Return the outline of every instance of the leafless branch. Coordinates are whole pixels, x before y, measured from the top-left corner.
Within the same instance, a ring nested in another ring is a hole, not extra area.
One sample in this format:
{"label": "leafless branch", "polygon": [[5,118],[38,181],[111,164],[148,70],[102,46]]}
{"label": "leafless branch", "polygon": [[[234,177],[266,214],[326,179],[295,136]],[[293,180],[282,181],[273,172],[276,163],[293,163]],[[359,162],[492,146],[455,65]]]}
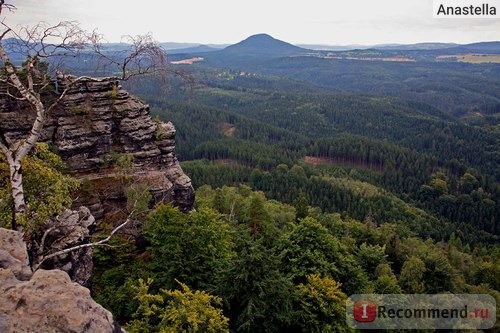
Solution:
{"label": "leafless branch", "polygon": [[3,94],[9,97],[10,98],[14,99],[18,101],[26,101],[26,98],[22,97],[18,97],[13,95],[8,91],[4,93],[2,92],[0,92],[0,94]]}
{"label": "leafless branch", "polygon": [[165,50],[158,45],[151,34],[132,36],[124,36],[121,41],[123,44],[123,49],[119,50],[107,50],[103,44],[101,35],[94,31],[88,38],[91,42],[92,48],[95,55],[98,68],[112,72],[118,71],[117,79],[124,81],[140,76],[152,75],[160,79],[162,85],[167,86],[168,80],[168,76],[172,75],[177,76],[189,83],[192,88],[194,85],[194,78],[185,72],[172,68],[169,64]]}
{"label": "leafless branch", "polygon": [[0,40],[3,40],[8,33],[12,31],[11,30],[10,28],[6,28],[8,29],[4,30],[0,36]]}
{"label": "leafless branch", "polygon": [[55,225],[54,227],[49,228],[45,231],[43,236],[42,237],[40,244],[40,253],[43,253],[44,250],[46,237],[54,230],[56,229]]}
{"label": "leafless branch", "polygon": [[[48,116],[52,110],[61,104],[73,86],[84,80],[102,81],[107,80],[127,80],[138,76],[151,75],[156,76],[165,87],[169,75],[175,75],[190,83],[192,93],[195,79],[182,71],[173,69],[168,63],[165,51],[155,42],[151,34],[140,36],[125,36],[123,50],[116,51],[106,50],[102,45],[102,36],[95,31],[88,35],[75,21],[64,21],[52,26],[43,21],[31,27],[23,27],[16,31],[12,30],[4,21],[0,21],[0,27],[4,27],[0,34],[0,64],[3,64],[3,73],[0,73],[0,82],[5,83],[0,92],[15,100],[22,100],[37,113],[27,136],[14,142],[3,142],[7,149],[2,149],[9,164],[11,194],[14,214],[12,222],[13,228],[23,231],[24,227],[16,222],[26,210],[27,206],[24,193],[21,161],[28,154],[39,139]],[[86,57],[93,51],[97,59],[97,63],[110,68],[110,74],[120,73],[115,77],[97,79],[84,76],[78,77],[62,76],[64,86],[61,91],[45,99],[46,88],[54,82],[58,85],[64,59],[77,55],[84,51]],[[27,59],[21,67],[10,59],[11,52],[24,55]],[[0,9],[12,7],[0,0]],[[9,35],[16,38],[6,40]],[[4,45],[7,41],[14,44]]]}
{"label": "leafless branch", "polygon": [[151,34],[132,36],[124,36],[122,39],[123,49],[119,50],[107,50],[103,45],[101,35],[95,31],[87,37],[91,42],[94,54],[96,55],[98,65],[104,69],[111,68],[111,71],[119,71],[118,79],[125,80],[138,75],[151,74],[159,73],[162,69],[166,68],[168,64],[165,51],[156,44]]}
{"label": "leafless branch", "polygon": [[[85,248],[91,247],[102,246],[110,246],[107,244],[111,239],[119,230],[123,228],[132,221],[132,217],[136,211],[132,210],[127,217],[125,221],[116,227],[111,231],[107,237],[99,241],[75,246],[62,250],[55,252],[45,256],[43,256],[33,268],[33,271],[35,271],[46,261],[53,258],[75,251]],[[42,239],[42,246],[48,231],[53,228],[47,230]]]}
{"label": "leafless branch", "polygon": [[41,58],[45,58],[61,56],[75,56],[89,42],[84,30],[80,27],[78,23],[74,21],[64,21],[55,25],[51,25],[45,22],[40,22],[36,25],[30,27],[26,26],[21,28],[19,36],[23,41],[24,45],[31,55],[35,55]]}
{"label": "leafless branch", "polygon": [[5,8],[12,12],[17,8],[13,5],[11,4],[7,4],[6,5],[5,0],[0,0],[0,15],[2,12],[3,8]]}

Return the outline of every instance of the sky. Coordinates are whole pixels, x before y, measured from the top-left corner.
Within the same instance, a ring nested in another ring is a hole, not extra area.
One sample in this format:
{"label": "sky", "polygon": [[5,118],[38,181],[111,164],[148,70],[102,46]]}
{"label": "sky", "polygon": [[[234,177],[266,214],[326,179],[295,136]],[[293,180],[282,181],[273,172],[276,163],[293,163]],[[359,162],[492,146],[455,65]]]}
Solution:
{"label": "sky", "polygon": [[[433,0],[349,0],[345,1],[327,0],[251,0],[244,1],[230,0],[92,0],[6,0],[18,8],[12,13],[4,10],[1,15],[5,23],[15,28],[19,25],[32,25],[40,21],[55,23],[62,21],[78,21],[84,29],[96,30],[110,42],[118,42],[123,35],[141,35],[151,32],[158,42],[183,42],[207,44],[232,44],[258,33],[267,33],[276,38],[295,44],[351,45],[356,44],[367,45],[401,43],[438,42],[470,43],[474,42],[500,40],[500,19],[442,19],[433,17]],[[500,0],[488,0],[499,5],[496,10],[500,11]]]}

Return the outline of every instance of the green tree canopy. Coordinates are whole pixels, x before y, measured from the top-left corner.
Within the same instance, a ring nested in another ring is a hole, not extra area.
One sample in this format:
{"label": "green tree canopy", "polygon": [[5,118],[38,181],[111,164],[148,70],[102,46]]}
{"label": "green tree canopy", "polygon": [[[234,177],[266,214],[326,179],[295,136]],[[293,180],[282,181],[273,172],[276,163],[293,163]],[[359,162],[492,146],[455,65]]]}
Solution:
{"label": "green tree canopy", "polygon": [[304,285],[302,283],[297,286],[298,292],[299,312],[296,320],[302,332],[328,333],[345,332],[353,332],[347,325],[345,318],[345,310],[347,297],[342,291],[339,283],[330,278],[323,278],[316,274],[307,275],[307,281]]}
{"label": "green tree canopy", "polygon": [[204,208],[185,214],[170,205],[160,205],[151,213],[145,229],[145,235],[150,244],[152,268],[155,273],[155,279],[157,284],[162,287],[171,288],[175,287],[175,279],[181,280],[193,287],[203,289],[211,287],[220,271],[225,269],[233,255],[233,245],[232,234],[228,224],[223,221],[221,214],[209,208]]}
{"label": "green tree canopy", "polygon": [[192,333],[218,333],[229,332],[228,319],[223,315],[222,310],[218,307],[222,304],[222,299],[211,295],[203,291],[193,291],[186,285],[177,281],[182,290],[168,290],[162,289],[160,294],[149,294],[149,287],[153,281],[151,278],[146,281],[140,279],[138,285],[133,287],[135,294],[134,298],[138,301],[139,307],[133,316],[134,320],[129,323],[125,328],[132,333],[148,333],[152,332],[169,333],[181,332]]}
{"label": "green tree canopy", "polygon": [[[24,186],[27,209],[19,221],[27,231],[33,232],[50,217],[59,214],[66,207],[71,207],[72,200],[71,193],[78,188],[79,184],[77,180],[66,173],[66,168],[62,160],[57,154],[50,150],[49,146],[44,143],[37,143],[33,152],[22,160],[22,167],[24,171]],[[12,221],[13,207],[10,195],[10,187],[8,166],[2,154],[0,154],[0,184],[2,184],[0,191],[0,226],[9,227]]]}

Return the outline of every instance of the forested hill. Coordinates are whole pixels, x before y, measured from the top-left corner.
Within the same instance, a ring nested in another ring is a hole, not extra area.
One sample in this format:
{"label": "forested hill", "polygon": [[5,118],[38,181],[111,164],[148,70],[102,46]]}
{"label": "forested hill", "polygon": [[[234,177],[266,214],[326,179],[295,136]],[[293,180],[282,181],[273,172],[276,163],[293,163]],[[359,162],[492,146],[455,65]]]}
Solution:
{"label": "forested hill", "polygon": [[345,51],[316,51],[297,47],[264,34],[259,34],[219,51],[209,52],[195,52],[187,54],[176,54],[171,58],[175,60],[197,57],[203,58],[202,66],[243,71],[268,76],[277,76],[304,82],[330,90],[362,93],[401,97],[428,104],[455,116],[472,115],[476,113],[485,114],[494,114],[500,112],[500,42],[486,42],[463,45],[435,44],[427,47],[420,45],[405,45]]}
{"label": "forested hill", "polygon": [[239,67],[243,68],[246,64],[254,64],[257,66],[264,60],[273,59],[281,57],[287,57],[307,54],[310,50],[304,49],[274,38],[266,34],[260,34],[251,36],[244,40],[236,44],[228,46],[222,50],[208,53],[203,53],[202,56],[207,60],[204,60],[213,66],[226,66],[230,64],[235,67]]}
{"label": "forested hill", "polygon": [[[160,97],[154,85],[143,84],[131,88],[150,102],[153,112],[162,118],[174,121],[178,129],[178,152],[186,170],[196,186],[246,183],[276,199],[292,203],[300,193],[306,193],[310,204],[329,212],[339,212],[362,220],[368,216],[374,217],[377,223],[396,221],[413,225],[413,229],[423,237],[430,236],[437,240],[447,239],[454,229],[466,243],[496,242],[499,233],[500,163],[498,120],[500,108],[500,65],[493,63],[475,64],[446,59],[429,61],[429,52],[441,55],[444,49],[394,51],[361,50],[337,53],[338,57],[305,53],[290,55],[278,50],[304,51],[265,35],[258,35],[221,51],[210,52],[203,61],[177,68],[192,74],[198,85],[191,95],[187,86],[173,79],[168,97]],[[297,179],[278,165],[291,169],[296,165],[303,170],[305,178]],[[495,43],[469,46],[495,49]],[[251,61],[239,61],[245,52],[252,57]],[[412,54],[416,61],[398,61]],[[415,213],[404,215],[414,209]]]}
{"label": "forested hill", "polygon": [[[493,234],[498,234],[498,185],[490,174],[467,166],[465,162],[446,157],[446,152],[430,154],[396,144],[405,135],[405,131],[395,132],[396,137],[383,140],[347,133],[349,127],[331,131],[329,135],[308,136],[306,131],[285,130],[268,124],[274,120],[261,121],[249,118],[249,113],[243,115],[206,106],[169,102],[155,102],[152,112],[175,121],[178,128],[178,152],[182,161],[193,160],[183,164],[184,171],[193,179],[195,187],[205,184],[216,186],[240,183],[252,184],[257,189],[265,190],[271,197],[292,203],[301,191],[307,193],[310,204],[331,212],[340,212],[361,219],[372,214],[378,223],[393,220],[415,223],[414,215],[402,216],[409,207],[394,205],[390,202],[398,197],[427,210],[429,214],[422,222],[429,223],[424,235],[431,235],[437,239],[446,239],[454,228],[438,221],[440,218],[455,223],[462,238],[471,242],[495,240],[480,230]],[[422,141],[406,139],[414,145],[426,143],[432,151],[432,143],[428,141],[447,137],[453,141],[453,134],[436,127],[435,131],[425,133],[429,138]],[[304,122],[304,128],[312,130],[314,126],[314,116],[295,106],[289,109],[292,113],[297,112],[294,123]],[[305,177],[295,178],[296,171],[289,173],[285,170],[297,166]],[[356,123],[341,113],[337,117],[339,123]],[[475,146],[478,152],[485,148],[478,142]],[[378,195],[372,197],[370,188],[377,189]],[[286,119],[284,115],[278,114],[275,119]],[[347,182],[341,186],[337,182],[343,179]],[[284,169],[279,169],[278,164],[289,166]],[[396,194],[390,200],[390,192]],[[256,168],[264,173],[255,173]],[[389,132],[390,123],[385,130]],[[306,119],[312,120],[308,125]],[[410,122],[406,128],[411,129]]]}
{"label": "forested hill", "polygon": [[286,42],[276,39],[269,35],[265,34],[258,34],[249,37],[246,39],[236,44],[227,47],[215,56],[243,56],[243,55],[259,57],[268,57],[272,58],[302,54],[303,54],[309,51],[309,50],[295,46]]}
{"label": "forested hill", "polygon": [[[500,122],[500,64],[459,57],[437,48],[397,50],[360,50],[337,53],[304,51],[266,36],[257,36],[227,49],[200,54],[174,55],[173,60],[195,58],[173,68],[194,78],[194,85],[172,76],[168,94],[163,94],[154,78],[142,78],[140,82],[127,82],[128,88],[149,103],[152,115],[176,124],[176,156],[197,190],[194,211],[184,214],[170,206],[156,206],[144,220],[144,232],[140,239],[117,239],[116,247],[96,249],[93,293],[131,332],[160,331],[167,315],[179,319],[173,299],[185,306],[198,305],[190,318],[209,320],[224,332],[352,332],[345,322],[345,300],[347,295],[365,293],[457,293],[488,294],[500,301],[498,274],[500,270]],[[493,54],[482,60],[495,60]]]}
{"label": "forested hill", "polygon": [[455,116],[461,116],[474,113],[493,114],[500,112],[500,64],[474,64],[458,62],[407,62],[346,59],[333,59],[310,57],[276,59],[248,69],[257,73],[303,80],[326,88],[348,92],[356,92],[397,97],[401,97],[430,105]]}

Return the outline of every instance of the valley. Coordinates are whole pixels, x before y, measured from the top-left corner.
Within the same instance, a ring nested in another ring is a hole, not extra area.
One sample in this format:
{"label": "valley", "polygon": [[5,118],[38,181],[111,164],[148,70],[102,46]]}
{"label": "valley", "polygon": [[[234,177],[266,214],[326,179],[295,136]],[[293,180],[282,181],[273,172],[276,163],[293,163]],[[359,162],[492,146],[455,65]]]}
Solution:
{"label": "valley", "polygon": [[[87,206],[89,220],[82,241],[110,242],[85,252],[85,260],[68,253],[63,266],[68,281],[81,264],[93,299],[107,310],[105,323],[116,331],[121,325],[130,332],[186,331],[199,332],[355,332],[346,322],[346,300],[353,294],[489,294],[500,302],[500,121],[500,42],[466,44],[428,43],[334,50],[296,46],[263,33],[224,47],[168,43],[173,49],[160,70],[171,75],[136,75],[125,81],[84,79],[63,94],[62,103],[46,121],[41,142],[24,162],[26,194],[38,226],[25,236],[33,245],[59,242],[48,235],[56,228],[46,224],[64,206]],[[8,96],[1,111],[3,140],[20,137],[29,131],[29,108]],[[2,226],[8,226],[15,216],[9,203],[9,160],[0,155]],[[116,69],[95,66],[92,54],[85,52],[68,60],[78,75],[116,75]],[[123,60],[123,43],[104,45],[104,54],[118,63]],[[55,98],[61,85],[59,81],[44,92],[44,98]],[[17,272],[16,283],[21,290],[30,278]],[[16,236],[27,253],[21,232],[6,230]],[[12,116],[17,110],[25,123]]]}
{"label": "valley", "polygon": [[[499,67],[494,64],[464,64],[442,61],[446,56],[436,56],[435,61],[424,60],[430,55],[457,51],[460,46],[418,50],[375,50],[341,51],[342,59],[306,55],[309,50],[294,47],[265,35],[255,35],[224,50],[205,53],[206,61],[183,68],[195,77],[198,86],[190,97],[180,81],[174,82],[167,98],[158,98],[152,87],[142,87],[135,92],[151,102],[153,113],[164,119],[172,119],[179,129],[178,154],[196,186],[246,183],[252,185],[249,173],[253,170],[272,173],[276,165],[299,166],[310,177],[334,175],[340,179],[365,182],[389,191],[410,205],[428,212],[433,218],[457,227],[463,240],[495,242],[498,234],[499,164],[498,112],[500,107]],[[292,203],[291,192],[298,193],[302,187],[291,180],[290,187],[282,192],[268,189],[265,193],[276,199]],[[345,202],[331,205],[338,211],[364,218]],[[466,174],[474,177],[476,184],[466,193],[461,185]],[[447,184],[444,192],[432,186],[437,176]],[[203,168],[221,171],[217,181],[203,172]],[[379,58],[361,62],[353,57],[377,54]],[[411,52],[411,62],[388,62],[383,59],[402,59]],[[309,200],[319,202],[313,189],[309,189]],[[446,237],[446,228],[436,233],[436,239]],[[489,45],[480,44],[477,49],[489,49]],[[482,225],[480,233],[473,230],[476,225]],[[239,61],[251,55],[243,66]],[[219,164],[220,159],[233,162]]]}

